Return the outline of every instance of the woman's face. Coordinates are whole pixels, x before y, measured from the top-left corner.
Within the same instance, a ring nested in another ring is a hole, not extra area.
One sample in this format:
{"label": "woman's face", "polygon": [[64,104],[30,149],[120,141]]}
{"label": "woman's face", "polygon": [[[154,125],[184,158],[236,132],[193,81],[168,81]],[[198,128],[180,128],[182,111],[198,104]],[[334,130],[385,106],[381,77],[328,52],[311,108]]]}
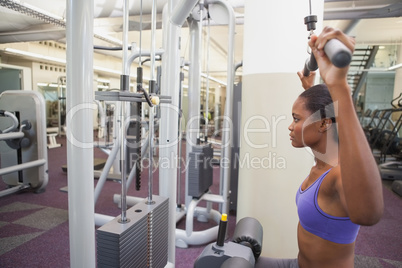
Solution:
{"label": "woman's face", "polygon": [[292,145],[297,148],[305,147],[309,147],[313,148],[315,144],[320,140],[321,134],[319,130],[319,127],[321,123],[321,120],[314,120],[311,112],[305,108],[305,99],[300,97],[294,102],[292,109],[292,114],[293,120],[289,127],[290,134],[289,134]]}

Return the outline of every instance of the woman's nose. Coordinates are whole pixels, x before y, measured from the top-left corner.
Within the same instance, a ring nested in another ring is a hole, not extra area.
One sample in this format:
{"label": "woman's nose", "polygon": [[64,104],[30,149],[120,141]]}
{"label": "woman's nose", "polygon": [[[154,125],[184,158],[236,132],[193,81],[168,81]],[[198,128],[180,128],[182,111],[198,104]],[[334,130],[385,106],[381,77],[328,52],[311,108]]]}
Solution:
{"label": "woman's nose", "polygon": [[292,123],[288,126],[288,130],[291,131],[293,130],[293,123]]}

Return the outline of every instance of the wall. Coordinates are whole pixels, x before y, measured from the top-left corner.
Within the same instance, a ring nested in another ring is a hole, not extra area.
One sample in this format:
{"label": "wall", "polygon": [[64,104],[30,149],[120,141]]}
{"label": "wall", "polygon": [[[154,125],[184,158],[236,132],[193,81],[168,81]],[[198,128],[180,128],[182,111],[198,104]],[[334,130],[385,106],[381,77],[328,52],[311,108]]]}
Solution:
{"label": "wall", "polygon": [[371,110],[380,109],[385,109],[392,108],[390,103],[393,98],[395,76],[395,72],[382,72],[380,73],[369,73],[367,76],[365,92],[364,97],[364,110],[371,109]]}

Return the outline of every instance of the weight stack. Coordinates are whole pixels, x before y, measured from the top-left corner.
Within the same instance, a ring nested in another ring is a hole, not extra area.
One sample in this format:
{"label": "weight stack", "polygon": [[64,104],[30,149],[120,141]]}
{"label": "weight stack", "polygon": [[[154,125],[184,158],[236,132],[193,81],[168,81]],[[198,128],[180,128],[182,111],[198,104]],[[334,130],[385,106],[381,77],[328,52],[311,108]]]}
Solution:
{"label": "weight stack", "polygon": [[161,268],[165,267],[168,261],[168,198],[157,196],[153,196],[153,204],[147,204],[147,199],[128,209],[126,214],[129,221],[124,224],[120,223],[121,215],[97,229],[96,233],[97,237],[97,267],[146,267]]}
{"label": "weight stack", "polygon": [[199,146],[194,146],[192,152],[189,153],[189,164],[188,187],[188,195],[199,198],[202,194],[206,192],[213,183],[213,165],[212,167],[213,150],[210,144]]}

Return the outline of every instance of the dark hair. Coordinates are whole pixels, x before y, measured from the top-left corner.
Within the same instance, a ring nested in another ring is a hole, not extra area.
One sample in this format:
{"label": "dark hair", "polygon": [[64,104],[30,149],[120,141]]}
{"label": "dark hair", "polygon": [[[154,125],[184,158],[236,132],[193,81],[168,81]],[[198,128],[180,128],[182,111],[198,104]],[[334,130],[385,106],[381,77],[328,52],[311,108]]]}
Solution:
{"label": "dark hair", "polygon": [[319,111],[320,117],[322,119],[327,118],[331,119],[334,124],[336,122],[335,118],[335,114],[334,110],[333,101],[326,85],[324,84],[318,84],[304,91],[299,97],[304,98],[305,102],[305,108],[313,114]]}
{"label": "dark hair", "polygon": [[320,119],[328,118],[332,121],[334,128],[334,139],[338,142],[338,136],[337,129],[335,124],[336,122],[336,118],[335,114],[333,101],[326,85],[324,84],[318,84],[304,91],[304,92],[298,96],[305,99],[305,108],[313,114],[320,115]]}

